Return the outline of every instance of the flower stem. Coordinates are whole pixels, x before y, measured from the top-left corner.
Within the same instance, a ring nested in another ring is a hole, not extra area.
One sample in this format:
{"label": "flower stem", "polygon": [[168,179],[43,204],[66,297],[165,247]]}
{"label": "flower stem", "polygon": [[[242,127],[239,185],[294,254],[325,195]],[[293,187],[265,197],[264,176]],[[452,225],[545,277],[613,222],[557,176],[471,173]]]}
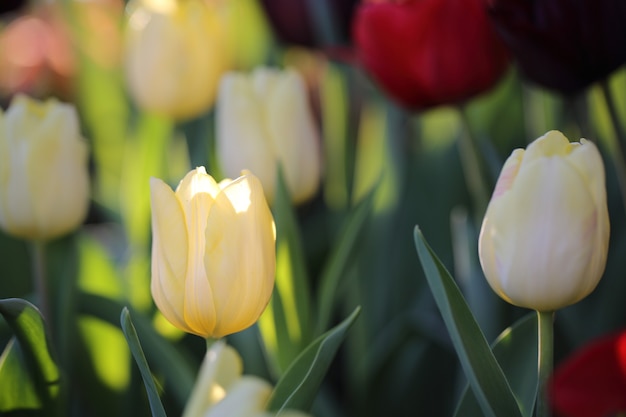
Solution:
{"label": "flower stem", "polygon": [[468,187],[473,200],[475,217],[477,221],[477,225],[479,228],[489,200],[489,195],[483,172],[483,166],[478,149],[478,144],[475,137],[472,132],[468,117],[464,107],[460,105],[459,110],[464,131],[461,134],[459,140],[459,148],[462,165]]}
{"label": "flower stem", "polygon": [[538,391],[536,417],[550,417],[551,413],[548,394],[549,384],[549,379],[552,373],[553,367],[553,327],[554,311],[538,312]]}
{"label": "flower stem", "polygon": [[32,261],[33,265],[34,285],[38,301],[39,308],[45,320],[51,321],[48,299],[47,277],[46,270],[46,244],[42,241],[34,241],[32,247],[33,257]]}
{"label": "flower stem", "polygon": [[603,79],[600,83],[602,94],[608,110],[615,137],[608,135],[608,139],[612,148],[610,154],[613,160],[622,197],[622,202],[626,210],[626,163],[625,159],[626,155],[626,135],[619,119],[614,99],[609,86],[607,79]]}

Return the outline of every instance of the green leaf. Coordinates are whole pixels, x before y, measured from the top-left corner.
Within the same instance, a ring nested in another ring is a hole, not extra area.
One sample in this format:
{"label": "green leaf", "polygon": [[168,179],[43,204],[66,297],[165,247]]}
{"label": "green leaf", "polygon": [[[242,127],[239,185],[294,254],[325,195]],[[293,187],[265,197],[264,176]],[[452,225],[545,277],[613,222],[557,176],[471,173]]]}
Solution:
{"label": "green leaf", "polygon": [[0,391],[0,413],[18,409],[37,409],[41,408],[41,403],[38,398],[31,378],[30,377],[26,366],[21,348],[15,337],[13,337],[0,357],[0,386],[3,387]]}
{"label": "green leaf", "polygon": [[8,323],[14,334],[23,356],[24,362],[32,380],[35,391],[43,407],[49,415],[57,415],[59,411],[60,371],[56,363],[54,356],[51,351],[52,347],[46,329],[44,321],[38,309],[30,303],[22,299],[13,298],[11,299],[0,300],[0,313]]}
{"label": "green leaf", "polygon": [[[139,335],[144,342],[144,352],[159,373],[164,376],[165,381],[171,381],[168,392],[176,398],[181,406],[185,404],[195,382],[195,371],[187,357],[182,354],[180,350],[173,347],[170,342],[157,333],[148,319],[140,314],[134,314],[133,323]],[[98,318],[116,326],[119,326],[120,312],[125,306],[117,301],[97,295],[81,293],[79,299],[80,314]]]}
{"label": "green leaf", "polygon": [[495,358],[484,336],[473,315],[455,282],[427,244],[420,230],[416,226],[414,236],[418,254],[429,285],[447,328],[463,369],[481,408],[486,416],[493,417],[499,416],[516,417],[522,416],[514,395],[503,372]]}
{"label": "green leaf", "polygon": [[270,305],[259,323],[260,329],[275,372],[280,375],[312,339],[310,311],[311,299],[301,235],[294,210],[281,167],[278,168],[277,189],[273,207],[273,212],[276,224],[277,238],[277,264],[275,288]]}
{"label": "green leaf", "polygon": [[121,326],[133,356],[140,370],[148,396],[151,410],[153,417],[167,417],[160,399],[157,388],[144,354],[134,326],[131,320],[128,308],[123,308],[120,319]]}
{"label": "green leaf", "polygon": [[[536,313],[530,313],[505,330],[492,345],[492,351],[507,378],[516,397],[524,417],[532,417],[537,392],[538,380],[537,372],[533,372],[537,367],[537,348],[538,338],[537,317]],[[467,386],[457,406],[455,417],[476,416],[481,414],[479,405],[472,391]]]}
{"label": "green leaf", "polygon": [[352,314],[341,323],[318,338],[312,343],[297,357],[278,382],[269,401],[268,409],[277,412],[287,409],[295,409],[309,412],[318,390],[337,351],[345,338],[347,330],[351,327],[360,312],[360,307],[357,307]]}
{"label": "green leaf", "polygon": [[345,274],[350,257],[357,243],[362,229],[372,210],[375,196],[378,186],[376,185],[351,211],[343,226],[336,244],[332,249],[330,258],[327,262],[322,273],[319,295],[318,297],[317,332],[319,334],[326,330],[330,322],[336,299],[337,288],[339,287],[340,280]]}

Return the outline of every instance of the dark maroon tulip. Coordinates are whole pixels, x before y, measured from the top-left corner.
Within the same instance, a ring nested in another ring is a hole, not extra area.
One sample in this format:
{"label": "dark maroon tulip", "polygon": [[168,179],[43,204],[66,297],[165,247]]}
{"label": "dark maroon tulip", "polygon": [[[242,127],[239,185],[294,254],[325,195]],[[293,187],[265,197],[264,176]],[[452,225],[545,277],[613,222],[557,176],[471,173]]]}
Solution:
{"label": "dark maroon tulip", "polygon": [[551,383],[550,398],[554,411],[554,415],[558,417],[603,417],[616,415],[626,412],[626,331],[599,339],[585,346],[556,368]]}
{"label": "dark maroon tulip", "polygon": [[388,94],[398,102],[411,109],[422,109],[438,105],[459,103],[491,88],[498,81],[508,68],[509,56],[505,46],[492,28],[482,0],[414,0],[410,1],[381,1],[361,4],[356,12],[353,25],[353,34],[359,60],[366,70]]}
{"label": "dark maroon tulip", "polygon": [[548,88],[569,94],[578,92],[596,81],[604,78],[626,61],[626,1],[619,0],[489,0],[489,11],[496,28],[509,47],[524,75],[530,80]]}
{"label": "dark maroon tulip", "polygon": [[[278,38],[284,43],[316,48],[344,45],[349,43],[350,26],[353,13],[358,0],[261,0],[260,2]],[[315,27],[315,18],[309,6],[313,1],[319,2],[326,1],[331,15],[334,39],[320,39],[320,34]]]}

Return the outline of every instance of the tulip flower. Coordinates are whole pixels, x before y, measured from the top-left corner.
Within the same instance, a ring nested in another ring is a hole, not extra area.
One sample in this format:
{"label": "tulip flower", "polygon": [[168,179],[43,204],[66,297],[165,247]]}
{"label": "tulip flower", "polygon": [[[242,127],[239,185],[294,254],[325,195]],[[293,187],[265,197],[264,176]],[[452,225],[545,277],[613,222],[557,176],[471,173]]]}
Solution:
{"label": "tulip flower", "polygon": [[196,116],[207,110],[213,104],[219,78],[228,66],[227,40],[219,11],[219,5],[199,0],[178,1],[174,0],[136,0],[129,18],[127,30],[127,48],[126,71],[130,93],[140,108],[177,119],[188,119]]}
{"label": "tulip flower", "polygon": [[580,143],[570,143],[564,135],[557,131],[551,131],[529,145],[526,150],[516,149],[504,164],[483,221],[479,239],[480,262],[488,282],[494,291],[505,300],[515,305],[545,312],[553,311],[577,302],[588,295],[597,285],[604,271],[609,241],[609,222],[606,197],[604,166],[600,154],[593,143],[581,138]]}
{"label": "tulip flower", "polygon": [[399,103],[411,109],[425,109],[434,106],[459,103],[488,90],[495,85],[508,68],[509,58],[507,50],[494,31],[484,8],[483,0],[465,0],[461,2],[450,0],[414,0],[400,1],[385,0],[374,2],[364,2],[357,10],[353,24],[353,34],[359,60],[366,70],[386,93]]}
{"label": "tulip flower", "polygon": [[496,28],[510,49],[523,73],[527,78],[543,86],[565,93],[576,93],[594,82],[602,79],[626,62],[626,6],[621,0],[581,0],[574,5],[569,0],[489,0],[489,11]]}
{"label": "tulip flower", "polygon": [[243,169],[248,169],[255,173],[261,181],[269,201],[274,199],[278,164],[282,164],[284,176],[293,201],[299,203],[311,198],[319,188],[321,165],[321,157],[319,147],[319,134],[313,119],[303,79],[298,73],[292,70],[281,71],[264,68],[258,68],[249,75],[233,72],[225,74],[220,83],[216,117],[217,130],[216,149],[222,167],[226,176],[234,176]]}
{"label": "tulip flower", "polygon": [[556,368],[551,383],[551,400],[555,417],[602,417],[618,415],[626,413],[626,332],[622,332],[603,337],[584,346]]}
{"label": "tulip flower", "polygon": [[5,113],[0,113],[0,227],[9,234],[22,238],[43,241],[58,237],[71,231],[79,226],[87,214],[89,199],[88,148],[80,133],[78,116],[74,106],[51,99],[42,103],[22,95],[16,95]]}
{"label": "tulip flower", "polygon": [[218,183],[200,167],[188,173],[180,183],[175,192],[161,180],[152,178],[150,182],[153,232],[151,289],[154,301],[165,317],[175,326],[187,332],[206,337],[217,338],[243,330],[256,322],[268,303],[273,289],[275,269],[275,235],[273,219],[264,197],[261,183],[253,174],[247,173],[233,181],[227,180]]}
{"label": "tulip flower", "polygon": [[[183,417],[273,417],[277,414],[264,411],[272,391],[271,385],[263,379],[254,376],[242,375],[243,371],[242,360],[237,351],[221,340],[212,345],[205,355],[195,386],[183,413]],[[309,417],[304,413],[292,410],[281,410],[280,417]]]}

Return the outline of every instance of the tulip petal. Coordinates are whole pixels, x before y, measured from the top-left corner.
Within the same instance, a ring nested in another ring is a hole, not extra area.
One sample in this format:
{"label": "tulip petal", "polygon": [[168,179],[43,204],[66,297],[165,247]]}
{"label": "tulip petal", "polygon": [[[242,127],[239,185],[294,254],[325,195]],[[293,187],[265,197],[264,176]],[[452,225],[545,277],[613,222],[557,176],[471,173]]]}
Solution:
{"label": "tulip petal", "polygon": [[264,114],[265,110],[264,102],[266,97],[258,96],[254,90],[251,81],[244,74],[231,73],[224,75],[220,83],[218,105],[216,109],[217,129],[216,149],[224,172],[228,177],[235,178],[239,176],[242,170],[248,169],[260,178],[264,185],[269,201],[273,198],[276,179],[276,160]]}
{"label": "tulip petal", "polygon": [[176,193],[185,213],[189,249],[188,254],[188,268],[184,283],[185,287],[184,317],[187,324],[192,328],[194,333],[206,336],[212,336],[216,321],[215,308],[213,304],[206,301],[214,298],[213,294],[214,290],[211,288],[204,265],[205,241],[205,232],[207,225],[207,220],[214,204],[214,200],[221,190],[212,177],[208,175],[203,167],[199,167],[186,175],[177,188]]}
{"label": "tulip petal", "polygon": [[169,321],[176,326],[186,331],[193,332],[186,323],[183,314],[185,301],[184,278],[187,273],[188,251],[188,239],[183,210],[175,194],[169,186],[159,179],[151,178],[150,182],[151,192],[152,222],[153,239],[152,246],[152,269],[151,290],[153,298],[158,308]]}
{"label": "tulip petal", "polygon": [[204,417],[249,417],[263,411],[272,391],[271,385],[267,382],[257,377],[251,376],[244,376],[234,384],[228,392],[226,397],[208,410]]}
{"label": "tulip petal", "polygon": [[263,194],[263,189],[259,180],[251,174],[237,179],[227,186],[217,198],[208,220],[206,230],[206,250],[204,262],[214,295],[217,316],[221,318],[215,327],[214,338],[245,329],[254,323],[266,307],[273,289],[275,269],[275,241],[272,216]]}
{"label": "tulip petal", "polygon": [[[596,219],[594,200],[585,184],[585,179],[562,158],[556,157],[528,160],[525,154],[524,168],[520,170],[513,186],[514,190],[491,202],[485,218],[484,235],[481,239],[481,260],[484,255],[483,266],[487,279],[494,290],[508,301],[516,305],[541,310],[551,310],[573,303],[588,294],[588,288],[596,285],[600,277],[590,277],[582,276],[590,259],[589,231]],[[586,292],[581,292],[581,282],[585,284]]]}
{"label": "tulip petal", "polygon": [[197,381],[183,412],[183,417],[194,417],[203,415],[203,413],[214,405],[222,400],[233,385],[241,376],[243,369],[243,364],[241,358],[235,349],[229,346],[222,340],[214,343],[208,351],[205,356],[198,374]]}
{"label": "tulip petal", "polygon": [[283,73],[275,73],[276,82],[269,94],[260,97],[267,97],[266,102],[267,113],[266,118],[268,136],[272,142],[272,147],[275,151],[283,167],[288,188],[295,204],[304,201],[316,192],[319,184],[321,165],[321,156],[319,146],[319,135],[310,110],[306,89],[302,78],[293,70],[288,70]]}

